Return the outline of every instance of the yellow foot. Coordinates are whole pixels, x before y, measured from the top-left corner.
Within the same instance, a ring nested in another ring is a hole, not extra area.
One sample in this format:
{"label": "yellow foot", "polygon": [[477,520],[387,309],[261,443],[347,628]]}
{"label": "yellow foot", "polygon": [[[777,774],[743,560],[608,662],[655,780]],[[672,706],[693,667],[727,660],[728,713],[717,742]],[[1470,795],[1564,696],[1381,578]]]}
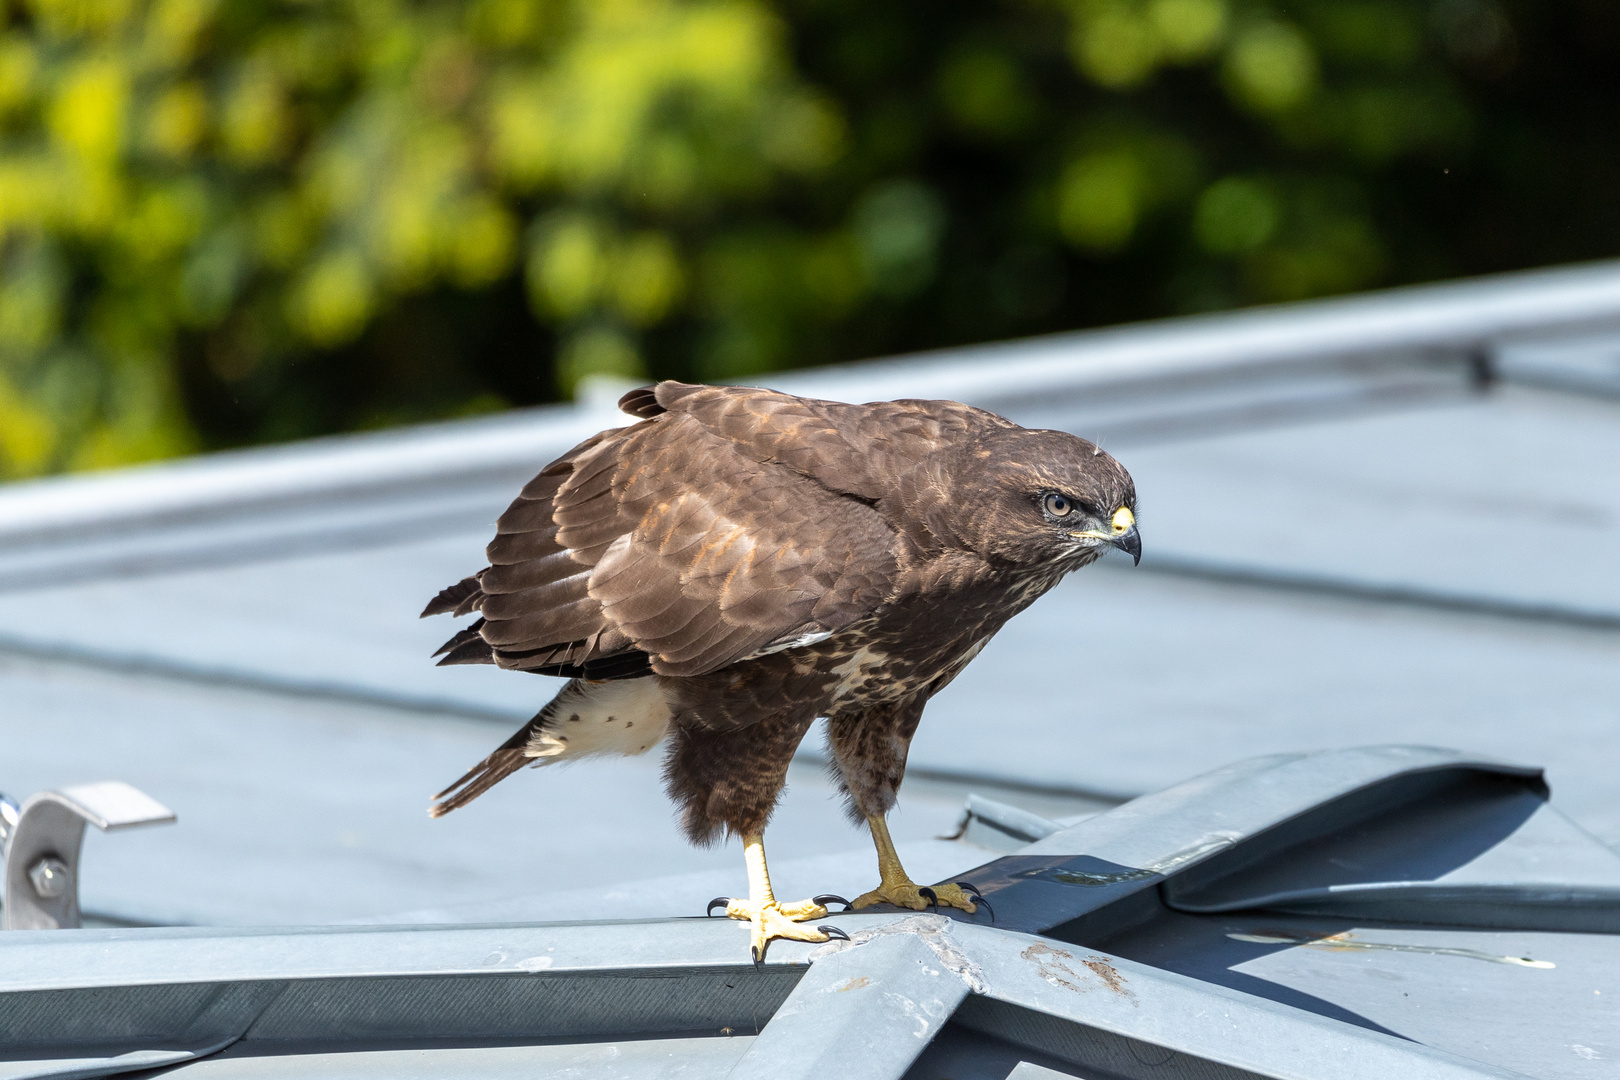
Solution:
{"label": "yellow foot", "polygon": [[811,942],[826,942],[830,936],[818,928],[799,925],[802,921],[824,917],[828,913],[826,907],[812,900],[784,904],[773,900],[761,904],[753,901],[733,898],[726,904],[726,913],[730,918],[751,922],[751,954],[756,964],[764,959],[768,941],[778,938]]}
{"label": "yellow foot", "polygon": [[[896,881],[886,882],[875,889],[855,899],[851,906],[856,910],[880,903],[886,903],[914,910],[923,910],[931,905],[922,888],[907,878],[902,878]],[[978,910],[970,894],[954,883],[930,887],[928,891],[933,893],[937,906],[955,907],[971,914]]]}

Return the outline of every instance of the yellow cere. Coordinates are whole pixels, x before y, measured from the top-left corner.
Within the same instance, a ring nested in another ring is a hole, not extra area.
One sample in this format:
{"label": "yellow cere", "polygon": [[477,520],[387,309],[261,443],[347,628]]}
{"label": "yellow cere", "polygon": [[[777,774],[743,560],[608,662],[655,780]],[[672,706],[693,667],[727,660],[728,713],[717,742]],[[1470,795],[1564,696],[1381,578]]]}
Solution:
{"label": "yellow cere", "polygon": [[1128,507],[1121,507],[1112,515],[1111,524],[1113,531],[1117,534],[1126,532],[1135,525],[1134,513]]}

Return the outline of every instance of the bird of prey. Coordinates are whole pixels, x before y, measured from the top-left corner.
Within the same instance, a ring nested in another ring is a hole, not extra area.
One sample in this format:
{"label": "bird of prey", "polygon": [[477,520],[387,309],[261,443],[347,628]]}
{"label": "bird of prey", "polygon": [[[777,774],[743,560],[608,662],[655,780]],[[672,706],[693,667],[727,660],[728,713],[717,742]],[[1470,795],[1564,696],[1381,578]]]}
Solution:
{"label": "bird of prey", "polygon": [[422,614],[480,615],[441,649],[443,664],[486,663],[570,679],[529,723],[437,797],[434,817],[465,805],[517,769],[603,754],[640,754],[667,740],[665,779],[692,842],[708,845],[727,833],[743,840],[750,896],[726,902],[726,915],[749,922],[755,961],[774,937],[822,942],[823,898],[784,904],[772,892],[762,841],[793,754],[811,724],[824,717],[831,762],[853,820],[868,825],[877,849],[881,884],[852,903],[922,909],[929,901],[975,912],[974,893],[954,884],[921,889],[903,870],[886,826],[925,703],[961,672],[1003,625],[1069,573],[1117,547],[1140,559],[1133,482],[1123,467],[1098,446],[1065,432],[1026,429],[990,412],[949,401],[908,400],[852,405],[763,390],[666,382],[627,393],[618,404],[635,422],[592,436],[540,471],[499,519],[486,568],[439,593]]}

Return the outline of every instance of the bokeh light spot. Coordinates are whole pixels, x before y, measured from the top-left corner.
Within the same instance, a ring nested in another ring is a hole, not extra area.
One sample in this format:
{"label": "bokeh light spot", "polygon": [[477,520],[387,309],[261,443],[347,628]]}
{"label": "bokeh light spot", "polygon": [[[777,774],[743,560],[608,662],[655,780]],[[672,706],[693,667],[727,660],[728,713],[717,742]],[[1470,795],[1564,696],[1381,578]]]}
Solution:
{"label": "bokeh light spot", "polygon": [[1149,18],[1167,57],[1178,62],[1188,62],[1209,55],[1221,42],[1226,32],[1229,14],[1225,0],[1153,0],[1148,9]]}
{"label": "bokeh light spot", "polygon": [[937,195],[926,186],[911,180],[894,180],[879,185],[867,192],[856,206],[852,223],[864,267],[875,290],[896,297],[908,296],[926,285],[935,272],[937,248],[946,224],[945,208]]}
{"label": "bokeh light spot", "polygon": [[1123,3],[1105,2],[1095,6],[1088,15],[1078,20],[1071,42],[1071,53],[1079,69],[1096,84],[1112,89],[1126,89],[1143,83],[1153,74],[1160,58],[1160,38],[1144,13]]}
{"label": "bokeh light spot", "polygon": [[1239,102],[1259,112],[1281,112],[1304,102],[1315,89],[1318,73],[1317,61],[1310,44],[1296,28],[1285,23],[1268,21],[1254,24],[1244,29],[1232,43],[1225,61],[1229,88]]}
{"label": "bokeh light spot", "polygon": [[1273,236],[1280,222],[1281,210],[1274,192],[1264,181],[1241,177],[1227,177],[1213,183],[1200,195],[1195,208],[1193,224],[1195,238],[1204,250],[1217,254],[1237,254],[1258,248]]}
{"label": "bokeh light spot", "polygon": [[1124,150],[1094,152],[1070,164],[1061,178],[1058,194],[1059,224],[1064,236],[1079,247],[1096,252],[1112,252],[1128,243],[1135,229],[1146,195],[1146,179],[1135,156]]}

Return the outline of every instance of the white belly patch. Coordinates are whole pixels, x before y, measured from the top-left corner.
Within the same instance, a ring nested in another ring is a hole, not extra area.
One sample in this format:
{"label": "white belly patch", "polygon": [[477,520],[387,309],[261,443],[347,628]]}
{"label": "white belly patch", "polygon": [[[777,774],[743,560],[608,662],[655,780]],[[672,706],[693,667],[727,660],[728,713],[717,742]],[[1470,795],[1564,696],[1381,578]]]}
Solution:
{"label": "white belly patch", "polygon": [[543,726],[531,737],[523,753],[540,765],[598,755],[632,756],[644,753],[665,738],[672,716],[656,677],[593,683],[577,680],[569,684],[548,707]]}

